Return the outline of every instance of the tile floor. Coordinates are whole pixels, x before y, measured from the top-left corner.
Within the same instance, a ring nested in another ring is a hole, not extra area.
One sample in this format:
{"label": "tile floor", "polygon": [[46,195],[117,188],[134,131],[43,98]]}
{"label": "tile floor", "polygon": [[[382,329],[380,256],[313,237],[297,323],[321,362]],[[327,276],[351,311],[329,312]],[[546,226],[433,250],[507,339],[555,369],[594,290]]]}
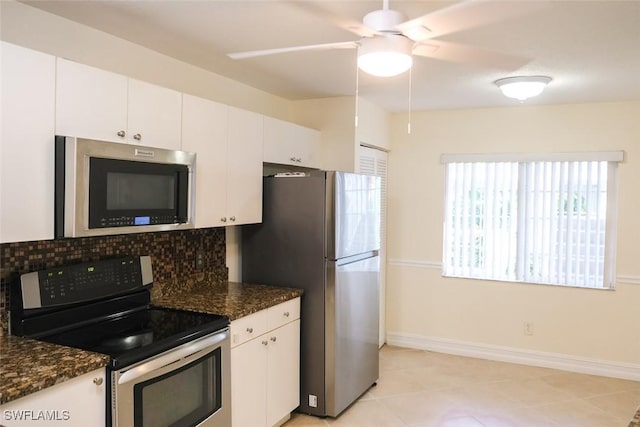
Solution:
{"label": "tile floor", "polygon": [[551,369],[512,364],[396,347],[386,346],[380,350],[380,381],[336,419],[329,418],[323,419],[295,413],[284,427],[315,426],[382,427],[540,427],[544,426],[563,427],[627,427],[640,404],[640,382],[573,373]]}

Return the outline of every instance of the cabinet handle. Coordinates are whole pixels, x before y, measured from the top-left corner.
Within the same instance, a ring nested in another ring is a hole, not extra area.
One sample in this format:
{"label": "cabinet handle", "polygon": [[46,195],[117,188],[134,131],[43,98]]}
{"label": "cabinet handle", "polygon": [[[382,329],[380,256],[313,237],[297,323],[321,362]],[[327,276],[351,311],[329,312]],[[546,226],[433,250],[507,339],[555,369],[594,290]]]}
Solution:
{"label": "cabinet handle", "polygon": [[117,136],[124,138],[126,136],[126,132],[123,130],[121,130],[117,132]]}
{"label": "cabinet handle", "polygon": [[277,341],[277,337],[274,336],[269,339],[273,342],[276,342]]}
{"label": "cabinet handle", "polygon": [[268,341],[264,340],[262,341],[262,345],[267,346],[268,345]]}
{"label": "cabinet handle", "polygon": [[302,161],[302,159],[301,158],[297,158],[296,161],[296,162],[301,163]]}
{"label": "cabinet handle", "polygon": [[253,328],[249,327],[245,329],[247,330],[246,331],[249,333],[253,333]]}
{"label": "cabinet handle", "polygon": [[97,378],[93,378],[93,383],[98,386],[99,386],[103,384],[103,378],[101,377],[95,377]]}
{"label": "cabinet handle", "polygon": [[229,220],[233,222],[237,219],[236,218],[235,216],[232,216],[228,219],[231,219]]}
{"label": "cabinet handle", "polygon": [[227,221],[227,218],[225,217],[223,217],[219,220],[224,223],[225,222]]}
{"label": "cabinet handle", "polygon": [[294,157],[290,157],[290,161],[295,162],[296,162],[296,158]]}
{"label": "cabinet handle", "polygon": [[289,317],[290,316],[290,312],[285,312],[282,314],[286,317]]}
{"label": "cabinet handle", "polygon": [[134,135],[133,138],[138,141],[140,141],[142,138],[141,134],[138,133]]}

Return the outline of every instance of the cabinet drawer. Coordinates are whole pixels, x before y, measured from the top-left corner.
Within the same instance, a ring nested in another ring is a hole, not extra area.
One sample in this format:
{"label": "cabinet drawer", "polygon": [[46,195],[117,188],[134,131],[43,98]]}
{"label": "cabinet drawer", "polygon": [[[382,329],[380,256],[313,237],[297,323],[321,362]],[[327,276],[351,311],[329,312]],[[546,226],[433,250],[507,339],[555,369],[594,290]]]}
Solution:
{"label": "cabinet drawer", "polygon": [[230,326],[231,336],[231,346],[232,348],[245,342],[261,335],[267,331],[268,319],[268,313],[266,309],[252,314],[233,321],[232,321]]}
{"label": "cabinet drawer", "polygon": [[272,330],[297,319],[300,317],[300,298],[296,298],[285,302],[269,308],[268,310],[268,320],[267,322],[268,330]]}

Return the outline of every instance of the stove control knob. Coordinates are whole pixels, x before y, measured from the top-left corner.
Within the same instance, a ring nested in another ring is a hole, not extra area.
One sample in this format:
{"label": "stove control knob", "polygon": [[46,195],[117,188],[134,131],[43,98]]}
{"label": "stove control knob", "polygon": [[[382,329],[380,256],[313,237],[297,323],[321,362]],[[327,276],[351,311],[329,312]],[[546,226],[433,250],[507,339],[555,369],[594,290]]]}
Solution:
{"label": "stove control knob", "polygon": [[93,383],[98,386],[99,386],[103,384],[103,378],[101,377],[97,377],[93,379]]}

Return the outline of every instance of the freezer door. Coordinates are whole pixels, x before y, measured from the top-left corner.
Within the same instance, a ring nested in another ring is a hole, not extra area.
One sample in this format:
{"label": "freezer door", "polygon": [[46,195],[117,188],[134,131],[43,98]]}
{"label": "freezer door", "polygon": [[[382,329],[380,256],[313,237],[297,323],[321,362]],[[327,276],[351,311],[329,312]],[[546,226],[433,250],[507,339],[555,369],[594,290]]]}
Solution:
{"label": "freezer door", "polygon": [[326,415],[337,416],[375,383],[379,377],[378,331],[379,327],[379,294],[378,285],[379,258],[375,252],[369,257],[358,257],[327,263],[327,275],[330,279],[327,284],[327,297],[326,356],[325,365],[326,379]]}
{"label": "freezer door", "polygon": [[379,177],[343,172],[327,172],[327,190],[330,195],[327,201],[327,218],[329,222],[327,229],[328,233],[327,258],[335,260],[380,249],[380,218],[381,186]]}

